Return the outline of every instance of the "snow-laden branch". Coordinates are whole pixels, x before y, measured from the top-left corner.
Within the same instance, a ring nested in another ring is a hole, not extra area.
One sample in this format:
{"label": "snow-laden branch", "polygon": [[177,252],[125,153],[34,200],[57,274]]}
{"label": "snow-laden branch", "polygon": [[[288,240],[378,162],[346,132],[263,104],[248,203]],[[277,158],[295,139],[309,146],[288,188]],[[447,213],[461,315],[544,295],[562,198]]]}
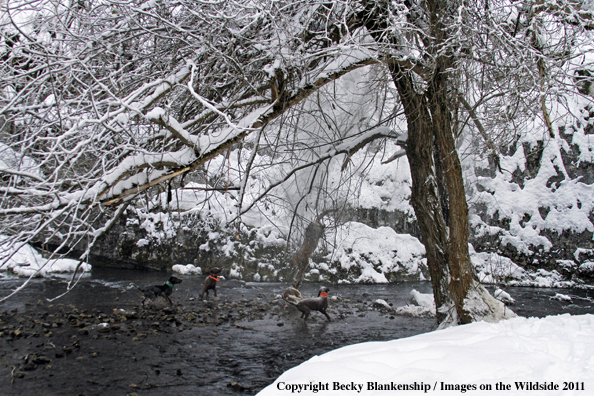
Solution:
{"label": "snow-laden branch", "polygon": [[38,175],[33,173],[22,171],[16,169],[6,168],[0,168],[0,173],[11,175],[14,175],[26,177],[33,179],[39,182],[45,182],[45,180]]}
{"label": "snow-laden branch", "polygon": [[264,126],[284,113],[289,109],[302,101],[321,87],[356,69],[377,63],[374,58],[360,59],[354,58],[354,63],[344,64],[342,69],[334,70],[330,73],[323,73],[321,78],[300,88],[279,107],[276,103],[258,108],[231,126],[215,134],[202,136],[199,141],[200,153],[199,157],[181,169],[177,169],[166,175],[160,176],[140,186],[125,190],[118,194],[106,195],[105,205],[112,205],[162,182],[185,173],[194,171],[213,158],[221,153],[256,129]]}

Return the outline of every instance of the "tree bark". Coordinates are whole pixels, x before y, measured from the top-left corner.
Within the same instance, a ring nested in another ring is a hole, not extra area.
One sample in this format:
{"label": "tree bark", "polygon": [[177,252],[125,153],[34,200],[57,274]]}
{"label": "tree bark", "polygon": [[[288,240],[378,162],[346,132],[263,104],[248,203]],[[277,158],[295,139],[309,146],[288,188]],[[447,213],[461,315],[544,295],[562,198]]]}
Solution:
{"label": "tree bark", "polygon": [[464,306],[464,302],[472,284],[474,270],[471,263],[468,247],[468,210],[464,187],[462,170],[459,158],[456,151],[456,147],[451,122],[451,116],[447,94],[447,76],[446,72],[447,64],[439,65],[427,92],[433,124],[434,136],[438,144],[447,188],[448,199],[449,237],[449,258],[448,265],[450,273],[449,289],[461,323],[468,323],[472,321]]}
{"label": "tree bark", "polygon": [[435,302],[438,309],[437,314],[438,323],[444,322],[449,312],[441,307],[446,307],[451,299],[448,285],[449,275],[448,263],[449,263],[448,231],[443,214],[439,195],[433,153],[433,126],[426,97],[415,92],[413,78],[397,66],[391,66],[390,71],[403,105],[408,124],[408,135],[406,151],[411,171],[412,184],[411,195],[411,203],[415,211],[421,234],[421,240],[426,249],[427,262],[431,277]]}

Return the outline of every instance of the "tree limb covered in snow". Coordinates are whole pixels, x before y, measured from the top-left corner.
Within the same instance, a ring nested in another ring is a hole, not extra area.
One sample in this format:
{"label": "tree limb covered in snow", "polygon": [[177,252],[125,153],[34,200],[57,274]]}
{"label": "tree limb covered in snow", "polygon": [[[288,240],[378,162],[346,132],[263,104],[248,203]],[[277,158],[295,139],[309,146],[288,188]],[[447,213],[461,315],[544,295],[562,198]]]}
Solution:
{"label": "tree limb covered in snow", "polygon": [[[204,151],[201,151],[199,157],[184,167],[150,181],[144,184],[122,191],[103,203],[106,205],[112,205],[149,188],[155,185],[185,173],[191,172],[196,170],[210,160],[214,158],[242,139],[254,130],[263,127],[269,122],[280,116],[289,108],[299,103],[321,87],[339,78],[345,74],[355,69],[377,63],[374,59],[364,59],[348,65],[346,67],[301,88],[287,100],[281,108],[274,109],[272,104],[254,111],[261,114],[255,120],[240,128],[236,127],[230,128],[237,130],[219,143],[208,146]],[[368,144],[372,139],[362,145]]]}
{"label": "tree limb covered in snow", "polygon": [[271,183],[261,192],[257,198],[253,200],[251,204],[245,207],[239,214],[240,215],[248,212],[259,200],[265,196],[272,190],[285,182],[295,175],[298,172],[308,167],[316,166],[341,154],[349,154],[372,141],[382,137],[391,137],[395,138],[400,135],[385,127],[380,127],[378,128],[374,128],[359,136],[353,138],[348,141],[330,149],[324,154],[319,156],[317,159],[292,168],[288,173],[278,180]]}

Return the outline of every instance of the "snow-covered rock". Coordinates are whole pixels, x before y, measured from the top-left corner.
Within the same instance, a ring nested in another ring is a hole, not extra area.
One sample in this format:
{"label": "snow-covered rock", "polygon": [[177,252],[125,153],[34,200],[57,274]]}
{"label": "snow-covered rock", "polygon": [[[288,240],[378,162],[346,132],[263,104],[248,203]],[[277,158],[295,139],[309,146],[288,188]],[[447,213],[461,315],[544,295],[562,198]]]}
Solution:
{"label": "snow-covered rock", "polygon": [[436,317],[436,308],[433,294],[425,294],[421,293],[414,289],[410,292],[411,296],[410,304],[402,307],[398,307],[395,312],[399,315],[405,316],[420,317]]}
{"label": "snow-covered rock", "polygon": [[555,296],[551,297],[551,299],[562,301],[564,301],[571,302],[572,300],[571,296],[559,293],[556,293]]}
{"label": "snow-covered rock", "polygon": [[494,297],[498,300],[502,302],[507,305],[511,304],[515,304],[515,299],[512,298],[510,294],[499,288],[497,288],[494,293]]}
{"label": "snow-covered rock", "polygon": [[178,273],[182,275],[201,275],[202,271],[200,267],[197,267],[192,264],[182,265],[184,264],[177,264],[172,266],[172,271]]}

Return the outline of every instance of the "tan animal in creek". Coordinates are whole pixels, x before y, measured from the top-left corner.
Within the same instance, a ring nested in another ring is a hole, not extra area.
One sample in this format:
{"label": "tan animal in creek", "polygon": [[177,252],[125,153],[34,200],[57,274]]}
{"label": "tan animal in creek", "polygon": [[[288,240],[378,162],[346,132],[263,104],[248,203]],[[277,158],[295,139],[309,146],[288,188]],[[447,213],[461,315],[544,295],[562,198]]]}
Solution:
{"label": "tan animal in creek", "polygon": [[300,292],[297,288],[298,286],[298,282],[294,281],[291,286],[284,291],[282,295],[283,300],[284,300],[290,303],[295,303],[295,304],[302,300],[303,298]]}

